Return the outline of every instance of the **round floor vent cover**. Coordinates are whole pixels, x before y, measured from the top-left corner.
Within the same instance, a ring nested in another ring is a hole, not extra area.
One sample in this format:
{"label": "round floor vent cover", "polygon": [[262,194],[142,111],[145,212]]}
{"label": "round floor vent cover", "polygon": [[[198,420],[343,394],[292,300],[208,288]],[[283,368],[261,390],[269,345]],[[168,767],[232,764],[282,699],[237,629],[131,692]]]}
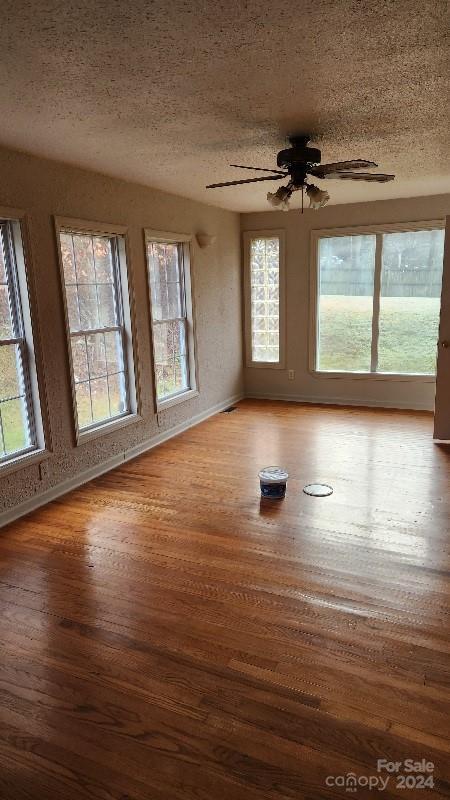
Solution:
{"label": "round floor vent cover", "polygon": [[308,495],[318,497],[324,497],[333,494],[333,488],[326,484],[313,483],[305,486],[303,492]]}

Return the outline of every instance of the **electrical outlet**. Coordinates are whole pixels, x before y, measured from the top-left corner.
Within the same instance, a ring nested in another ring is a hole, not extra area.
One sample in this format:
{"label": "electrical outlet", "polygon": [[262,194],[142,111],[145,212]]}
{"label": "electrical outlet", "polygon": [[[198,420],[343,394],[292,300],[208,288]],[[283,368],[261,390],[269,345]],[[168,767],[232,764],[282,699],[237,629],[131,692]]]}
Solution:
{"label": "electrical outlet", "polygon": [[288,372],[288,380],[294,380],[295,378],[295,372],[293,369],[289,369]]}

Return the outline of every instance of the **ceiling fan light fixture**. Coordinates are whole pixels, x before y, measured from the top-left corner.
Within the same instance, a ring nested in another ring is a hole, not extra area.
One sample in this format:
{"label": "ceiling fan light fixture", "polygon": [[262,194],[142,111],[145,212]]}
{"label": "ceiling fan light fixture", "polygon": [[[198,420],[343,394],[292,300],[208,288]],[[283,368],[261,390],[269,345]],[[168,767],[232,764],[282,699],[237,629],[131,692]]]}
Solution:
{"label": "ceiling fan light fixture", "polygon": [[292,190],[285,186],[281,186],[275,193],[269,192],[267,194],[267,200],[272,206],[281,210],[288,211],[289,209],[289,200],[292,194]]}
{"label": "ceiling fan light fixture", "polygon": [[309,199],[309,207],[313,209],[317,209],[321,208],[327,204],[330,199],[330,196],[328,192],[320,189],[320,188],[313,184],[307,184],[305,188]]}
{"label": "ceiling fan light fixture", "polygon": [[267,193],[267,200],[274,209],[289,211],[289,200],[294,191],[302,190],[301,209],[303,214],[305,188],[309,201],[309,208],[320,209],[330,201],[330,194],[315,185],[306,183],[308,178],[362,181],[383,183],[394,179],[396,175],[381,173],[366,172],[362,170],[371,169],[378,166],[376,162],[366,159],[354,159],[322,164],[320,150],[308,146],[310,135],[302,134],[288,136],[290,147],[284,149],[277,154],[277,168],[271,169],[264,167],[234,164],[229,166],[240,169],[255,171],[266,174],[260,177],[221,182],[207,185],[207,189],[236,186],[264,181],[279,181],[286,179],[287,183],[276,191]]}

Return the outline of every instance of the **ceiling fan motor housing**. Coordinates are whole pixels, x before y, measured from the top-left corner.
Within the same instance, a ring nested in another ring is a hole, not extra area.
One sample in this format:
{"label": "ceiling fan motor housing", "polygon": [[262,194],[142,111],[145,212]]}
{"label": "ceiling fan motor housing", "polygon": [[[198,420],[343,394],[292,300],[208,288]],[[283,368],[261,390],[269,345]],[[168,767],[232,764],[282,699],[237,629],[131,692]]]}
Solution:
{"label": "ceiling fan motor housing", "polygon": [[309,147],[305,144],[295,145],[279,152],[277,156],[277,163],[278,167],[284,167],[288,169],[297,165],[320,164],[321,160],[321,151],[316,148]]}

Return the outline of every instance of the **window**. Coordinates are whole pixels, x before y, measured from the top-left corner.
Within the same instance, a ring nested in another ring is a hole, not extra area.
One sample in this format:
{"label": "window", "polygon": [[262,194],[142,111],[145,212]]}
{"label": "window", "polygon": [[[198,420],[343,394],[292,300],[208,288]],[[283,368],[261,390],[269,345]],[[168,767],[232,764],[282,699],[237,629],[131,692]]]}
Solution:
{"label": "window", "polygon": [[150,293],[156,401],[158,407],[168,406],[197,394],[191,288],[189,236],[159,235],[147,230],[146,237],[147,257]]}
{"label": "window", "polygon": [[282,232],[271,231],[244,234],[246,262],[246,317],[247,365],[279,368],[283,366],[284,354],[284,321],[283,308],[284,286],[283,276],[284,272],[284,237]]}
{"label": "window", "polygon": [[79,229],[57,223],[70,345],[72,376],[77,427],[77,433],[81,435],[112,422],[117,422],[136,411],[136,401],[134,389],[133,356],[124,235]]}
{"label": "window", "polygon": [[420,228],[406,229],[402,226],[394,230],[374,229],[370,232],[352,233],[316,232],[317,277],[316,316],[314,320],[314,369],[321,372],[431,376],[435,374],[436,348],[438,332],[443,261],[444,231],[438,223],[423,223]]}
{"label": "window", "polygon": [[28,302],[28,292],[20,224],[17,220],[0,220],[0,463],[12,462],[16,459],[44,447],[34,355],[30,313]]}

